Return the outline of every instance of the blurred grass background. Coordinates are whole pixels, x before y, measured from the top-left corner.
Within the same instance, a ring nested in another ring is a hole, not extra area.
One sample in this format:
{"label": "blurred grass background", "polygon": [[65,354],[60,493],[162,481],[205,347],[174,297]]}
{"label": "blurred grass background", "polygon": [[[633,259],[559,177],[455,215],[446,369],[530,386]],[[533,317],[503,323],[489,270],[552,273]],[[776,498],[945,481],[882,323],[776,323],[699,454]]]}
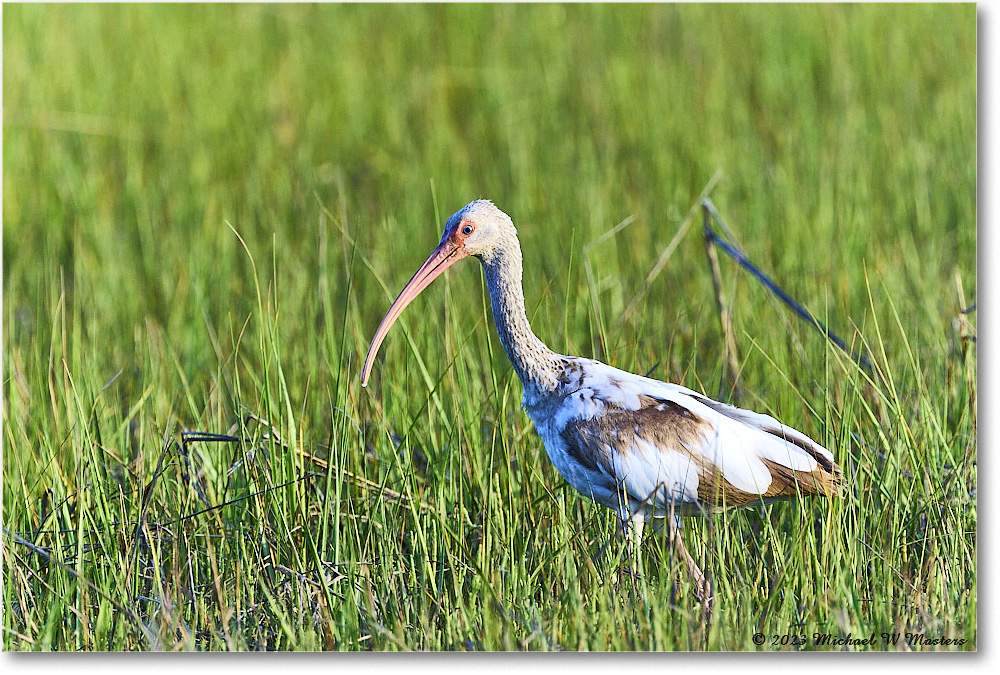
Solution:
{"label": "blurred grass background", "polygon": [[[958,314],[976,299],[976,14],[970,5],[430,5],[5,5],[3,11],[4,642],[7,649],[437,648],[750,649],[753,631],[924,629],[975,638],[975,377],[974,314]],[[710,632],[694,623],[662,548],[649,545],[663,572],[635,587],[591,555],[614,533],[612,517],[565,488],[519,408],[520,392],[493,334],[474,264],[454,270],[409,311],[383,350],[370,393],[357,385],[361,357],[387,304],[437,241],[444,218],[473,198],[489,197],[515,218],[525,252],[527,302],[536,332],[554,348],[719,394],[722,344],[701,239],[694,228],[641,298],[641,311],[620,319],[698,195],[719,171],[712,197],[752,259],[858,349],[867,344],[881,368],[871,383],[725,259],[723,269],[743,357],[743,405],[776,414],[830,446],[855,487],[844,503],[770,507],[691,527],[700,555],[716,561],[717,592],[727,593]],[[233,427],[243,443],[173,445],[181,428],[225,432]],[[588,253],[594,279],[587,279],[582,250],[629,215],[635,222]],[[194,516],[195,512],[266,489],[264,493]]]}

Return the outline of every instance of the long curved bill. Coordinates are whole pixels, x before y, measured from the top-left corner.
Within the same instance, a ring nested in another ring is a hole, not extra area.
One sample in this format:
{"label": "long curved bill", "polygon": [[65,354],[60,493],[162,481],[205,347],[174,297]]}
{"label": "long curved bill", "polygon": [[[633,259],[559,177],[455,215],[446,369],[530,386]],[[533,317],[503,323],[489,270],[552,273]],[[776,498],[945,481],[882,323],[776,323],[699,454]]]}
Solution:
{"label": "long curved bill", "polygon": [[468,255],[463,247],[446,238],[437,247],[404,287],[394,301],[381,322],[373,338],[365,360],[361,376],[361,385],[366,388],[377,352],[391,327],[406,307],[436,278],[452,265]]}

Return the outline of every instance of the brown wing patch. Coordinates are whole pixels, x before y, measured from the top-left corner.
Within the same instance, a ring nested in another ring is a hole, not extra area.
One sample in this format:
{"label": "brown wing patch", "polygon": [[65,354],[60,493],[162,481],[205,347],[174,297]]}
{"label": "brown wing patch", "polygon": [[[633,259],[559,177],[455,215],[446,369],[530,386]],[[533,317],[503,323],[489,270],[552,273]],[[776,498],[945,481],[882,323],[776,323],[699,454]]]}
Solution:
{"label": "brown wing patch", "polygon": [[636,442],[641,439],[665,451],[681,452],[689,456],[697,465],[699,476],[715,470],[702,455],[694,450],[702,444],[711,427],[709,423],[678,403],[639,394],[641,407],[635,411],[610,406],[604,414],[594,418],[570,420],[559,433],[566,445],[567,454],[586,469],[602,472],[617,479],[612,462],[612,452],[624,456],[641,446]]}
{"label": "brown wing patch", "polygon": [[[581,448],[594,445],[614,447],[615,452],[625,455],[638,445],[634,442],[641,438],[664,450],[671,450],[691,453],[688,449],[702,442],[705,432],[711,428],[709,423],[678,403],[645,395],[639,395],[641,407],[636,410],[627,410],[609,406],[605,413],[594,418],[572,420],[563,428],[561,435],[568,446]],[[571,449],[570,454],[576,458],[575,451]]]}
{"label": "brown wing patch", "polygon": [[842,484],[842,477],[838,466],[835,472],[829,472],[820,467],[811,472],[796,471],[765,458],[759,458],[768,469],[771,476],[771,482],[764,494],[749,493],[735,487],[723,477],[717,467],[712,466],[710,471],[699,475],[698,501],[706,508],[721,509],[738,508],[748,506],[758,502],[792,497],[817,495],[831,497],[837,496]]}
{"label": "brown wing patch", "polygon": [[801,448],[817,461],[818,467],[812,472],[797,471],[760,457],[772,476],[771,483],[764,494],[743,491],[726,480],[720,469],[698,450],[712,433],[712,424],[678,402],[640,394],[640,409],[628,410],[612,407],[596,418],[572,420],[562,429],[561,436],[566,445],[568,455],[586,469],[612,476],[617,482],[612,462],[612,452],[625,456],[642,446],[636,442],[641,439],[662,450],[682,453],[688,456],[697,467],[699,482],[697,494],[700,506],[691,505],[694,509],[705,508],[713,510],[744,507],[761,501],[803,495],[837,496],[842,480],[840,468],[811,445],[786,436],[777,430],[761,429]]}
{"label": "brown wing patch", "polygon": [[772,482],[764,497],[789,497],[799,495],[818,495],[830,497],[834,497],[838,495],[842,482],[842,474],[837,466],[833,465],[836,470],[832,472],[821,466],[811,472],[795,471],[778,463],[762,458],[772,476]]}
{"label": "brown wing patch", "polygon": [[711,465],[709,470],[699,475],[698,498],[701,506],[714,510],[722,510],[747,506],[761,500],[761,495],[754,493],[749,493],[733,486],[729,481],[725,479],[718,467]]}

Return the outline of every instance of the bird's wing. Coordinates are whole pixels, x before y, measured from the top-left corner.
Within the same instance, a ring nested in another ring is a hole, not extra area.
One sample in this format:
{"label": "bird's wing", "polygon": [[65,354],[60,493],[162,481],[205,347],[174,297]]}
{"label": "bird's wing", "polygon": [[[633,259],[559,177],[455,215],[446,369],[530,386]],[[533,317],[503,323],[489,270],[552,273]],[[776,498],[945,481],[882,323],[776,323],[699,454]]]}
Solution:
{"label": "bird's wing", "polygon": [[631,514],[640,509],[660,515],[673,504],[696,504],[708,508],[743,506],[753,502],[801,494],[836,495],[841,479],[840,470],[827,450],[804,435],[767,416],[716,402],[691,390],[638,376],[589,360],[576,390],[568,396],[554,422],[568,456],[592,475],[601,475],[614,484],[617,494],[604,502],[624,513],[626,497]]}

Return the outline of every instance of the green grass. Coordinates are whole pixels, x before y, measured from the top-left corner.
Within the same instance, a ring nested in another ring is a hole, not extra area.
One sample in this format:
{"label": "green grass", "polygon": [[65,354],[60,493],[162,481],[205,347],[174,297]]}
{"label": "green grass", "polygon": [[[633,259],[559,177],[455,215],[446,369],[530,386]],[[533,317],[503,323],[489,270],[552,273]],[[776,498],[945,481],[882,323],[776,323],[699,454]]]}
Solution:
{"label": "green grass", "polygon": [[[977,647],[976,360],[975,313],[958,314],[976,299],[976,6],[99,6],[7,5],[3,9],[3,642],[5,650],[286,649],[796,649],[769,643],[775,634],[912,632],[967,641],[960,647],[911,644],[913,650]],[[705,185],[719,172],[712,197],[750,258],[878,365],[866,375],[724,257],[722,269],[741,353],[740,404],[776,415],[827,445],[846,471],[844,498],[787,503],[687,521],[685,541],[714,577],[717,599],[710,631],[699,621],[686,574],[656,536],[644,543],[644,578],[621,574],[613,514],[575,494],[557,475],[519,404],[521,392],[492,330],[479,269],[466,262],[437,282],[402,318],[383,349],[369,390],[359,387],[360,360],[387,305],[438,240],[444,218],[474,197],[490,197],[518,223],[525,254],[527,304],[536,332],[554,348],[720,395],[723,344],[697,222],[647,288],[643,283]],[[234,434],[241,442],[180,442],[182,429]],[[597,239],[630,215],[633,222],[602,242]]]}

